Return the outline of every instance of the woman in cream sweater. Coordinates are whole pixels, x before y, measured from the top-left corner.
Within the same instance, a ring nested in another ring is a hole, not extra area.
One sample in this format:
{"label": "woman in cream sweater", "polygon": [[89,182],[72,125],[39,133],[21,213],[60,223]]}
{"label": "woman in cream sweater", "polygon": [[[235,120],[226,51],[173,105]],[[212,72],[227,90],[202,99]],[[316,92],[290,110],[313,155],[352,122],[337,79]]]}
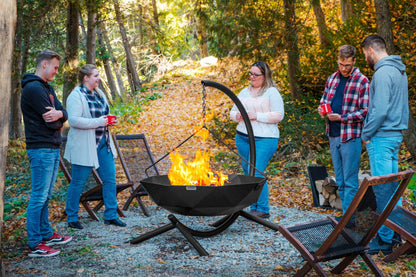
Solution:
{"label": "woman in cream sweater", "polygon": [[[284,118],[284,106],[282,98],[272,79],[270,68],[266,63],[260,61],[253,64],[250,70],[249,74],[251,85],[241,91],[238,97],[245,108],[251,122],[255,138],[256,154],[256,169],[262,172],[266,169],[268,162],[276,151],[278,146],[279,134],[278,123]],[[230,113],[231,119],[237,122],[236,146],[239,153],[245,160],[249,161],[249,145],[247,131],[241,115],[235,104]],[[251,213],[257,216],[264,218],[270,217],[269,208],[269,194],[268,185],[266,181],[257,203],[251,205]],[[245,174],[248,174],[248,164],[242,160],[242,166]],[[263,176],[257,171],[255,171],[255,176]]]}

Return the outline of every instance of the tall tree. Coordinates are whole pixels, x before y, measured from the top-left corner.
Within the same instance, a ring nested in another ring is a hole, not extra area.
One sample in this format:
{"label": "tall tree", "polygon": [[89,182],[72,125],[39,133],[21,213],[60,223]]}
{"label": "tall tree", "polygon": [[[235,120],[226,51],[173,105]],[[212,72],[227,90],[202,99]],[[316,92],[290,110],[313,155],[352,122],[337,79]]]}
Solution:
{"label": "tall tree", "polygon": [[113,101],[121,100],[122,102],[122,98],[121,96],[118,92],[114,79],[112,71],[109,57],[110,55],[107,50],[106,47],[104,40],[102,37],[102,34],[100,30],[97,25],[97,33],[99,45],[100,56],[103,62],[108,84],[112,98]]}
{"label": "tall tree", "polygon": [[76,85],[77,81],[77,74],[79,62],[78,57],[78,48],[79,40],[78,36],[79,32],[79,22],[78,18],[79,14],[79,0],[69,0],[67,9],[66,38],[66,45],[64,61],[64,71],[63,78],[64,76],[63,95],[63,105],[66,105],[66,100],[69,94]]}
{"label": "tall tree", "polygon": [[340,0],[341,10],[342,21],[344,22],[348,21],[348,20],[353,14],[352,6],[350,0]]}
{"label": "tall tree", "polygon": [[205,4],[206,6],[205,0],[196,0],[196,26],[198,37],[199,44],[200,46],[201,57],[206,57],[208,56],[207,35],[207,18],[206,9]]}
{"label": "tall tree", "polygon": [[112,64],[116,77],[121,98],[123,94],[124,96],[125,91],[125,87],[124,86],[122,77],[118,63],[116,59],[113,54],[112,55],[113,51],[111,44],[107,35],[106,32],[105,24],[101,21],[100,20],[99,25],[100,33],[103,39],[103,41],[107,50],[107,54],[108,54]]}
{"label": "tall tree", "polygon": [[293,99],[299,99],[301,92],[300,85],[298,80],[300,72],[300,65],[298,44],[298,40],[296,27],[296,23],[295,4],[293,0],[284,0],[284,9],[285,17],[284,15],[286,34],[286,41],[285,39],[287,55],[288,73],[291,95]]}
{"label": "tall tree", "polygon": [[[9,109],[11,85],[11,75],[14,39],[15,27],[17,15],[16,14],[16,0],[2,0],[0,4],[0,50],[1,48],[0,55],[0,113],[0,150],[0,237],[2,234],[4,203],[4,197],[5,179],[9,132],[9,122],[10,114]],[[5,276],[5,269],[3,265],[3,261],[1,258],[0,271],[1,276]]]}
{"label": "tall tree", "polygon": [[119,28],[126,56],[126,61],[129,81],[131,88],[132,92],[137,92],[139,91],[141,87],[141,83],[136,70],[135,64],[131,50],[131,48],[127,35],[124,25],[121,11],[119,3],[119,0],[113,0],[114,8],[116,14],[116,18]]}
{"label": "tall tree", "polygon": [[388,0],[375,0],[374,2],[376,13],[377,26],[377,30],[378,34],[384,38],[386,42],[387,50],[388,54],[394,54],[394,41],[392,29],[390,12],[389,7]]}
{"label": "tall tree", "polygon": [[[378,34],[384,38],[386,42],[387,50],[389,54],[394,54],[394,42],[391,21],[390,12],[388,2],[388,0],[375,0],[374,4],[376,11],[376,17]],[[411,107],[409,107],[409,120],[408,129],[403,132],[403,140],[408,150],[411,154],[413,158],[416,158],[416,121],[413,113]]]}
{"label": "tall tree", "polygon": [[96,62],[96,33],[97,27],[96,29],[97,17],[97,5],[96,0],[88,0],[87,3],[87,12],[88,16],[87,29],[87,35],[86,56],[86,60],[88,64],[95,64]]}
{"label": "tall tree", "polygon": [[330,41],[328,37],[328,29],[325,20],[325,16],[321,8],[321,5],[320,0],[310,0],[312,5],[316,20],[319,34],[320,42],[322,46],[328,46],[330,45]]}
{"label": "tall tree", "polygon": [[24,32],[24,20],[22,12],[22,7],[23,5],[22,0],[18,0],[17,9],[17,17],[15,33],[13,60],[12,65],[12,75],[11,92],[12,94],[10,108],[11,114],[10,131],[9,135],[11,139],[14,139],[23,137],[22,115],[20,108],[20,100],[21,88],[20,83],[22,72],[22,47]]}

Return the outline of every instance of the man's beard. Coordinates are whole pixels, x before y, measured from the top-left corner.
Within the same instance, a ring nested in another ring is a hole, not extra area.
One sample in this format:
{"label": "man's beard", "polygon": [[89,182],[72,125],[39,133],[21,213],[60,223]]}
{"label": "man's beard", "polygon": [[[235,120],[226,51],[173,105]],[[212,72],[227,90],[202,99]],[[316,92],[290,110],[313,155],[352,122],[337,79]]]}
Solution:
{"label": "man's beard", "polygon": [[367,63],[370,68],[370,69],[374,71],[374,67],[375,63],[373,58],[371,57],[369,57],[365,60],[367,60]]}

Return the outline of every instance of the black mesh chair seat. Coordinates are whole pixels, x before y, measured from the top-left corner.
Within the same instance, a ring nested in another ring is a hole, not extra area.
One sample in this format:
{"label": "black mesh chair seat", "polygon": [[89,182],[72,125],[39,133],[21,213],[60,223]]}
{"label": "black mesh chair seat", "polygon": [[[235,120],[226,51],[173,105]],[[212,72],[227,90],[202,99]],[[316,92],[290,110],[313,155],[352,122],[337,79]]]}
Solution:
{"label": "black mesh chair seat", "polygon": [[[335,224],[333,220],[327,219],[316,221],[303,225],[290,227],[288,229],[307,249],[312,255],[323,245],[325,241],[334,230]],[[353,232],[349,229],[348,234],[341,233],[334,242],[326,253],[322,257],[318,258],[323,261],[335,259],[345,256],[346,253],[359,253],[367,248],[357,244],[362,239],[362,235]]]}
{"label": "black mesh chair seat", "polygon": [[390,220],[404,229],[411,234],[416,234],[416,220],[408,213],[407,213],[402,209],[394,209],[388,218]]}
{"label": "black mesh chair seat", "polygon": [[400,235],[405,241],[405,243],[399,247],[395,249],[395,251],[389,255],[383,260],[386,262],[392,262],[396,259],[403,254],[411,254],[416,252],[416,214],[402,207],[398,206],[392,212],[386,221],[386,225]]}

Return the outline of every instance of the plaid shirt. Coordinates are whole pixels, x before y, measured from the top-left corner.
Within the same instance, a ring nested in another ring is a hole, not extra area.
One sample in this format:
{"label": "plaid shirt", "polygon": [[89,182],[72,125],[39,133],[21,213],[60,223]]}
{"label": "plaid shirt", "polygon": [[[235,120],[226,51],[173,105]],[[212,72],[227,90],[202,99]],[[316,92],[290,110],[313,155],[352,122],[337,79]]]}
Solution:
{"label": "plaid shirt", "polygon": [[[82,86],[81,84],[80,89],[84,94],[88,103],[88,104],[92,118],[98,118],[102,116],[110,114],[109,113],[109,107],[105,100],[99,95],[96,91],[92,92],[83,85]],[[95,132],[96,134],[96,139],[97,147],[104,134],[106,137],[106,141],[108,138],[108,132],[105,127],[98,127]]]}
{"label": "plaid shirt", "polygon": [[[369,95],[369,81],[366,76],[363,75],[358,68],[354,68],[347,81],[343,96],[341,120],[341,128],[340,132],[341,142],[345,142],[351,139],[360,137],[365,117],[368,111]],[[325,86],[325,90],[319,104],[331,104],[335,94],[336,89],[340,81],[340,72],[338,71],[329,77]],[[327,120],[326,129],[326,134],[329,135],[329,125]]]}

